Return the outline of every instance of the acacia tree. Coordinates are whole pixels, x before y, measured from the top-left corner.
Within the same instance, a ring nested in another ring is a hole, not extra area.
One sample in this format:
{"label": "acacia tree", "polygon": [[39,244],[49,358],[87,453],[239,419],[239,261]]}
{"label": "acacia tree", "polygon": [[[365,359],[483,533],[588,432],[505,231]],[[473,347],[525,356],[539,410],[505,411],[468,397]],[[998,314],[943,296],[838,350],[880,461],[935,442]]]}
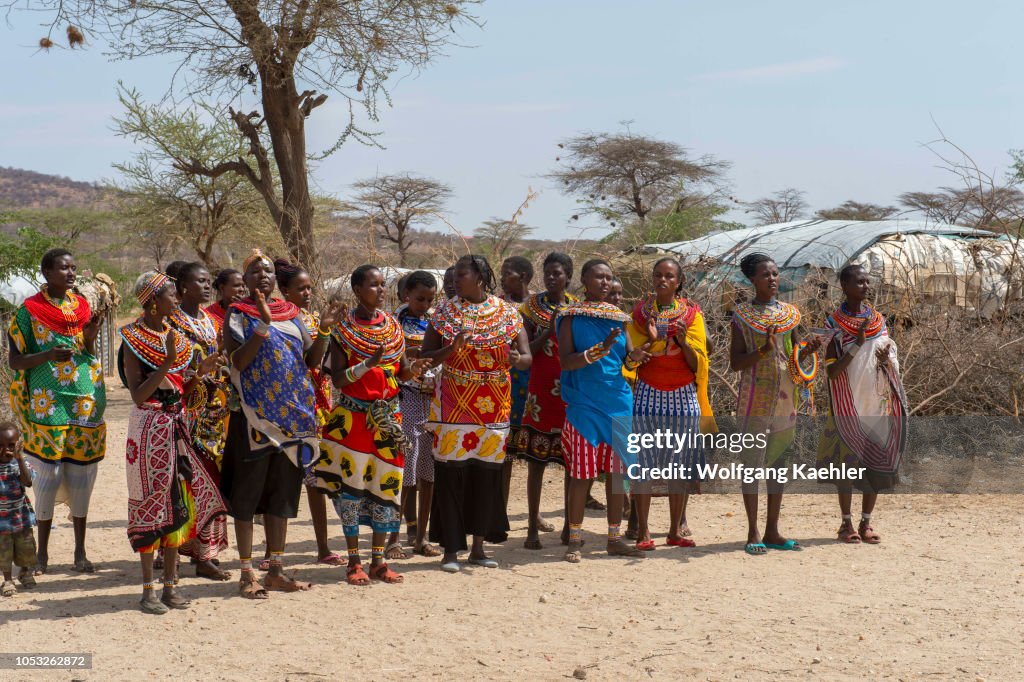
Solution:
{"label": "acacia tree", "polygon": [[981,182],[972,179],[973,185],[962,188],[943,187],[934,192],[907,192],[899,196],[900,203],[910,211],[922,214],[926,219],[941,223],[962,225],[981,229],[1000,230],[1006,227],[1007,220],[1018,225],[1024,212],[1024,193],[1013,184],[998,185],[991,181]]}
{"label": "acacia tree", "polygon": [[825,220],[840,220],[873,221],[889,219],[900,210],[892,206],[883,206],[871,203],[864,203],[851,200],[847,200],[835,208],[817,210],[815,217]]}
{"label": "acacia tree", "polygon": [[563,193],[576,196],[582,206],[582,213],[599,215],[616,228],[618,221],[635,220],[642,226],[651,212],[667,208],[684,196],[699,194],[710,196],[720,190],[728,164],[707,155],[693,160],[685,148],[676,143],[635,134],[628,129],[621,133],[584,133],[560,143],[559,169],[546,176],[558,184]]}
{"label": "acacia tree", "polygon": [[771,196],[762,198],[747,204],[747,212],[755,214],[760,225],[767,225],[794,221],[806,215],[807,204],[804,199],[805,193],[794,188],[787,188],[782,190],[774,192]]}
{"label": "acacia tree", "polygon": [[124,109],[123,117],[114,119],[116,133],[144,145],[131,161],[113,164],[123,177],[124,210],[158,257],[176,240],[186,241],[208,268],[216,270],[217,260],[214,248],[225,236],[245,234],[249,241],[256,241],[272,227],[265,203],[247,179],[234,173],[212,178],[186,170],[196,161],[209,168],[234,159],[251,164],[248,147],[240,138],[232,123],[204,107],[208,120],[204,120],[195,108],[182,111],[145,104],[136,91],[121,88],[118,97]]}
{"label": "acacia tree", "polygon": [[259,191],[293,258],[318,271],[313,226],[313,209],[307,171],[306,119],[327,100],[328,93],[339,94],[347,105],[348,119],[335,143],[323,155],[331,154],[350,138],[373,144],[375,135],[358,124],[355,109],[361,107],[369,121],[377,121],[377,101],[388,98],[387,79],[403,68],[421,69],[456,38],[455,27],[476,21],[463,10],[476,0],[107,0],[0,0],[8,6],[47,11],[53,20],[51,31],[61,24],[103,37],[117,59],[131,59],[164,54],[178,58],[179,68],[171,92],[183,96],[220,96],[224,102],[235,100],[250,88],[259,100],[259,108],[248,112],[230,107],[226,113],[248,144],[252,161],[241,158],[210,165],[194,158],[186,170],[216,179],[230,172],[246,178]]}
{"label": "acacia tree", "polygon": [[430,222],[432,214],[440,213],[452,195],[451,188],[441,182],[407,173],[360,180],[352,185],[356,192],[349,204],[349,212],[369,220],[381,237],[395,244],[399,252],[400,266],[405,267],[407,259],[407,252],[414,242],[412,235],[413,224]]}
{"label": "acacia tree", "polygon": [[511,249],[524,239],[534,232],[535,228],[519,223],[515,220],[493,218],[484,223],[474,231],[474,242],[478,242],[484,245],[482,249],[492,266],[496,268],[510,253]]}

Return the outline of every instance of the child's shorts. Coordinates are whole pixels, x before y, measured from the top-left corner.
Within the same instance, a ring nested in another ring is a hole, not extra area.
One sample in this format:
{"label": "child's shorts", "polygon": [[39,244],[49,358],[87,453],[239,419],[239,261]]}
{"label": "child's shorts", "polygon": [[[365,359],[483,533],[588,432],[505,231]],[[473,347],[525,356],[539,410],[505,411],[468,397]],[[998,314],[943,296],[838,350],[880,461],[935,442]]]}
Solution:
{"label": "child's shorts", "polygon": [[36,564],[36,545],[32,527],[14,533],[0,534],[0,568],[7,569],[13,564],[21,568],[30,568]]}

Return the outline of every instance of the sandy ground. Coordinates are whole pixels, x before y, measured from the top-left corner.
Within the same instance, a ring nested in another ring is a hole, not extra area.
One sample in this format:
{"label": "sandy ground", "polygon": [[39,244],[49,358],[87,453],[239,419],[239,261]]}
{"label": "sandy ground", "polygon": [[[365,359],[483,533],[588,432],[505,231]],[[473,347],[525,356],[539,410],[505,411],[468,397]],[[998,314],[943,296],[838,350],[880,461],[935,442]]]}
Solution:
{"label": "sandy ground", "polygon": [[[806,551],[749,558],[741,551],[745,533],[740,495],[704,495],[694,500],[688,516],[700,546],[694,550],[660,547],[642,562],[610,558],[603,553],[605,523],[600,512],[588,512],[584,563],[565,564],[555,532],[544,537],[545,549],[534,553],[521,548],[525,532],[525,467],[516,467],[511,511],[512,536],[505,546],[492,548],[500,569],[475,568],[453,576],[440,572],[434,559],[416,558],[394,564],[407,576],[404,585],[354,588],[341,584],[343,569],[315,566],[315,542],[305,507],[290,528],[287,563],[316,588],[307,594],[273,594],[267,602],[249,602],[235,596],[235,582],[215,583],[195,578],[190,567],[183,566],[183,589],[193,608],[156,618],[139,612],[140,571],[125,534],[126,503],[123,457],[127,417],[127,391],[111,387],[108,458],[103,462],[90,517],[88,553],[100,570],[90,577],[71,573],[72,528],[60,509],[51,544],[51,570],[37,588],[0,601],[2,652],[92,652],[93,670],[36,672],[0,670],[0,679],[118,680],[175,677],[189,679],[270,680],[446,678],[501,679],[698,679],[797,679],[1008,680],[1024,678],[1024,541],[1024,496],[896,496],[881,499],[874,524],[886,540],[879,546],[842,546],[833,539],[839,515],[831,495],[793,495],[784,504],[783,531],[803,541]],[[550,520],[560,522],[560,472],[550,470],[543,509]],[[667,502],[655,499],[653,517],[660,544],[667,521]],[[332,548],[343,548],[339,526],[331,510]],[[221,556],[237,576],[237,555],[232,547]]]}

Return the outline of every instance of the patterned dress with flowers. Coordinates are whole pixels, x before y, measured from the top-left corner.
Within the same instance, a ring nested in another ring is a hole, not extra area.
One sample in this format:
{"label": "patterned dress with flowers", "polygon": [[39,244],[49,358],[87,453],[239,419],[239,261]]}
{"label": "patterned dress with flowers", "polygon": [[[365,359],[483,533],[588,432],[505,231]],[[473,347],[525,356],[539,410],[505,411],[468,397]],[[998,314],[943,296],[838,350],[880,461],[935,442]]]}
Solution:
{"label": "patterned dress with flowers", "polygon": [[105,455],[106,426],[103,417],[107,402],[101,360],[85,350],[82,329],[92,315],[85,299],[69,291],[61,302],[53,301],[44,291],[30,298],[17,310],[8,330],[11,345],[24,355],[44,352],[57,346],[74,348],[72,359],[64,362],[45,362],[28,370],[16,372],[10,388],[11,405],[23,432],[25,452],[39,459],[50,462],[64,461],[79,464],[99,462]]}
{"label": "patterned dress with flowers", "polygon": [[461,331],[469,331],[470,338],[462,350],[448,357],[437,382],[431,405],[427,428],[433,433],[434,455],[436,461],[448,463],[476,462],[489,465],[502,465],[505,455],[505,443],[509,430],[511,403],[509,346],[522,329],[522,320],[514,307],[491,295],[478,305],[458,298],[443,301],[435,311],[431,324],[442,337],[445,345],[450,344]]}
{"label": "patterned dress with flowers", "polygon": [[[532,363],[521,429],[514,435],[510,449],[515,454],[533,461],[564,465],[561,438],[562,427],[565,419],[565,406],[561,394],[561,369],[557,338],[552,331],[545,343],[534,357]],[[519,308],[523,318],[533,323],[537,334],[542,334],[552,325],[556,307],[548,302],[546,293],[541,293],[529,297]],[[566,294],[566,302],[577,301],[575,297]]]}

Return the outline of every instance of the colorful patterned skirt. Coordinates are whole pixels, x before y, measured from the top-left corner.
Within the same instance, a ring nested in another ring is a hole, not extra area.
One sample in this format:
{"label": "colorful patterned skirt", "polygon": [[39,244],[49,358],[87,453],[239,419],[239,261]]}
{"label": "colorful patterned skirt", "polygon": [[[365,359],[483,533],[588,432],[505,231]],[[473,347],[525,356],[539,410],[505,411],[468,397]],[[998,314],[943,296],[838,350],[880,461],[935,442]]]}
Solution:
{"label": "colorful patterned skirt", "polygon": [[570,477],[578,479],[591,480],[604,473],[622,474],[626,472],[625,464],[614,452],[611,445],[607,443],[601,443],[596,446],[587,441],[575,428],[567,417],[564,423],[561,435],[563,452],[565,453],[565,463]]}
{"label": "colorful patterned skirt", "polygon": [[565,405],[561,397],[560,366],[557,343],[551,338],[533,360],[521,428],[511,438],[511,453],[528,460],[545,464],[554,463],[561,465],[565,463],[562,448],[562,427],[565,420]]}
{"label": "colorful patterned skirt", "polygon": [[[166,411],[156,404],[147,403],[142,406],[133,406],[130,413],[126,451],[126,470],[128,490],[128,536],[134,551],[147,551],[160,545],[162,539],[193,524],[196,533],[210,534],[213,521],[227,512],[216,484],[193,450],[190,436],[180,412]],[[187,540],[178,534],[171,541],[178,542]]]}
{"label": "colorful patterned skirt", "polygon": [[705,464],[705,450],[693,436],[700,434],[701,410],[697,395],[696,383],[692,382],[675,390],[665,391],[654,388],[640,378],[634,388],[634,433],[654,433],[659,429],[668,430],[686,440],[681,450],[677,452],[675,448],[641,449],[637,457],[642,472],[638,479],[631,479],[631,483],[654,488],[653,492],[675,492],[677,486],[661,484],[645,480],[643,473],[645,469],[667,467],[677,465],[685,467],[690,481],[698,480],[698,467]]}

